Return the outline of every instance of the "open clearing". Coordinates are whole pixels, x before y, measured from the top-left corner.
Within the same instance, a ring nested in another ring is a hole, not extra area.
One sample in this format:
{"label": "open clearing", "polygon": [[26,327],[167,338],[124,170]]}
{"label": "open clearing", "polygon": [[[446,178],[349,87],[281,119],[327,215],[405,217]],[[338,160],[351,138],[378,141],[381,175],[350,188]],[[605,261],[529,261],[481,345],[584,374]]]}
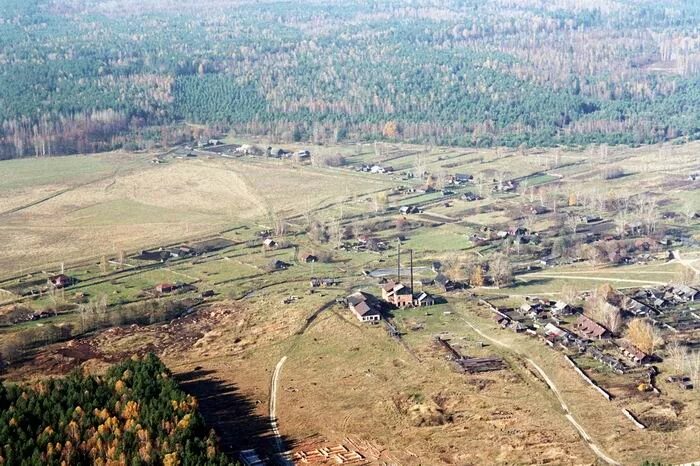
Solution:
{"label": "open clearing", "polygon": [[[250,163],[228,160],[172,160],[165,164],[151,164],[148,155],[137,156],[114,153],[92,157],[82,156],[61,157],[45,160],[19,160],[0,165],[4,175],[0,184],[0,211],[8,211],[19,206],[27,206],[21,210],[0,215],[0,233],[3,237],[4,251],[0,259],[0,274],[7,275],[40,265],[54,267],[60,262],[177,241],[226,229],[231,224],[269,224],[271,214],[293,216],[325,204],[341,203],[347,196],[355,196],[385,188],[386,182],[380,179],[347,178],[332,171],[323,171],[308,167],[283,167],[262,163]],[[42,167],[35,172],[29,169],[37,162]],[[55,193],[61,194],[38,203]]]}

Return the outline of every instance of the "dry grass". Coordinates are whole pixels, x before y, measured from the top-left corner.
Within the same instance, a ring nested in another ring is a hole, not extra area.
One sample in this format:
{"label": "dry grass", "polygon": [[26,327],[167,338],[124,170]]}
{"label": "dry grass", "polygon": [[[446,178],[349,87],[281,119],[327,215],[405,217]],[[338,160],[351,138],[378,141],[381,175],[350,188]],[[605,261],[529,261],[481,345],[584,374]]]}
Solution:
{"label": "dry grass", "polygon": [[[310,208],[341,202],[348,193],[355,194],[377,190],[385,185],[381,182],[357,178],[351,173],[249,162],[216,160],[172,161],[168,164],[152,166],[147,156],[128,160],[127,168],[112,176],[104,177],[105,167],[120,168],[123,162],[121,155],[102,155],[99,164],[86,174],[78,174],[71,184],[67,178],[32,178],[25,169],[1,194],[3,211],[26,205],[24,209],[3,215],[0,227],[5,249],[0,261],[0,275],[7,275],[41,265],[55,266],[59,262],[141,248],[214,232],[243,223],[267,222],[271,212],[288,216],[299,215]],[[51,159],[51,169],[61,173],[76,165],[77,156]],[[57,197],[42,201],[53,193],[61,193]],[[61,170],[61,164],[69,167]]]}

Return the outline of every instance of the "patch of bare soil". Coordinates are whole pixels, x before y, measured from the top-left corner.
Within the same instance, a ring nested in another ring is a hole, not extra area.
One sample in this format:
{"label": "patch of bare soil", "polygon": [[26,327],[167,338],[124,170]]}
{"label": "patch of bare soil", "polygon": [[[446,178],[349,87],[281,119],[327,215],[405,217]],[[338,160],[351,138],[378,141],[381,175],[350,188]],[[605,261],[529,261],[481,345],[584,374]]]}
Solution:
{"label": "patch of bare soil", "polygon": [[[145,326],[135,325],[111,328],[86,337],[44,347],[30,355],[19,364],[9,369],[6,380],[25,380],[40,376],[61,376],[82,365],[87,370],[100,372],[107,366],[136,354],[141,355],[151,352],[165,358],[185,353],[199,353],[215,350],[214,340],[222,335],[221,328],[236,328],[236,322],[243,320],[241,306],[235,303],[226,303],[202,307],[188,315],[179,318],[167,323]],[[245,347],[246,341],[239,339],[238,347]]]}

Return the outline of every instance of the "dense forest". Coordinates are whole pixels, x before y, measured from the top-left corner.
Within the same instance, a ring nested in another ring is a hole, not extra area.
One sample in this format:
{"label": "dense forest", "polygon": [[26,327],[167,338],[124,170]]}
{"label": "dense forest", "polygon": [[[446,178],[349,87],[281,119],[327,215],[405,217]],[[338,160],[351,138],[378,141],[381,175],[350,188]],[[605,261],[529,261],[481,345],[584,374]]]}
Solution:
{"label": "dense forest", "polygon": [[255,1],[235,0],[172,1],[102,0],[4,0],[0,20],[0,158],[82,152],[179,141],[192,137],[186,123],[202,123],[239,133],[269,135],[275,139],[320,142],[344,140],[399,139],[412,142],[469,145],[550,146],[560,144],[612,143],[637,144],[700,138],[700,2],[693,0],[348,0]]}
{"label": "dense forest", "polygon": [[219,450],[215,435],[207,429],[198,411],[197,400],[183,392],[172,378],[167,368],[154,355],[150,354],[141,359],[134,358],[112,367],[104,377],[91,376],[76,372],[63,379],[52,379],[25,386],[0,384],[0,464],[17,465],[159,464],[170,465],[218,465],[231,464]]}

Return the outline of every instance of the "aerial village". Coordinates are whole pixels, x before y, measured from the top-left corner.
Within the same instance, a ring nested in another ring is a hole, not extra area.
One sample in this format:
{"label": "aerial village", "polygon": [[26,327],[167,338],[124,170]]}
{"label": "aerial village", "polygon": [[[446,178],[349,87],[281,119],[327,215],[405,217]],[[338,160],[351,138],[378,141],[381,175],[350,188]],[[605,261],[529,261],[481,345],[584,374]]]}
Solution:
{"label": "aerial village", "polygon": [[[537,167],[519,176],[502,168],[476,171],[483,162],[472,155],[441,149],[426,161],[416,160],[416,148],[386,147],[380,161],[372,151],[330,156],[334,165],[323,165],[313,152],[301,147],[291,149],[251,144],[231,144],[209,138],[196,144],[180,147],[154,158],[148,168],[156,171],[177,164],[241,163],[263,170],[282,167],[293,184],[296,173],[329,171],[335,176],[370,180],[375,191],[341,196],[342,202],[334,204],[305,192],[319,207],[230,227],[217,232],[63,264],[47,270],[26,271],[0,281],[8,311],[0,316],[0,324],[9,329],[35,320],[46,331],[59,319],[80,318],[80,329],[115,323],[151,322],[154,318],[124,314],[106,320],[108,312],[148,302],[171,302],[168,318],[195,315],[198,308],[223,301],[251,302],[263,296],[273,295],[281,311],[314,300],[329,300],[307,319],[328,308],[368,332],[377,332],[414,354],[411,335],[424,335],[430,340],[429,353],[460,374],[507,373],[513,364],[490,338],[513,337],[533,342],[548,352],[566,359],[569,369],[606,400],[663,396],[674,399],[697,389],[699,369],[690,357],[700,341],[700,291],[693,252],[698,215],[694,210],[681,212],[645,195],[609,198],[575,180],[567,187],[547,188],[560,179],[552,157],[514,153],[509,157]],[[669,183],[677,190],[697,190],[699,180],[690,173],[675,174]],[[479,333],[468,338],[457,324],[466,315],[480,319]],[[655,426],[627,407],[624,415],[640,430]],[[308,452],[299,455],[299,460],[334,456]],[[43,339],[63,339],[62,330]],[[622,205],[629,212],[623,217],[617,213]]]}

